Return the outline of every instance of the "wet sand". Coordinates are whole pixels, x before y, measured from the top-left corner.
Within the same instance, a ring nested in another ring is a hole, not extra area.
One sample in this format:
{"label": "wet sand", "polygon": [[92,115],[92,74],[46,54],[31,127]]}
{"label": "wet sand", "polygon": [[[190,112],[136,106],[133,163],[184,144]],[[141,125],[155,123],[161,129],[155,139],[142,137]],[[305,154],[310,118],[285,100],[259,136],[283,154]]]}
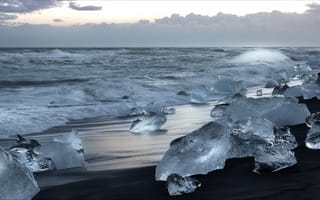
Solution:
{"label": "wet sand", "polygon": [[[36,177],[42,187],[40,193],[33,199],[40,200],[56,200],[83,199],[87,200],[118,199],[195,199],[254,199],[319,199],[320,195],[320,150],[313,150],[307,149],[304,145],[304,141],[308,128],[304,125],[291,126],[291,131],[295,136],[300,146],[295,150],[298,164],[290,168],[274,173],[259,175],[252,172],[253,166],[253,158],[232,159],[228,160],[224,169],[212,172],[207,175],[194,176],[202,182],[202,187],[194,193],[178,197],[170,197],[167,192],[164,182],[156,182],[154,178],[155,165],[146,167],[126,169],[96,171],[78,172],[73,171],[53,174],[49,175],[39,175]],[[313,99],[304,101],[312,112],[320,112],[320,101]],[[58,186],[50,187],[44,183],[56,182],[60,184]],[[66,180],[67,176],[72,183],[61,184],[61,180]]]}

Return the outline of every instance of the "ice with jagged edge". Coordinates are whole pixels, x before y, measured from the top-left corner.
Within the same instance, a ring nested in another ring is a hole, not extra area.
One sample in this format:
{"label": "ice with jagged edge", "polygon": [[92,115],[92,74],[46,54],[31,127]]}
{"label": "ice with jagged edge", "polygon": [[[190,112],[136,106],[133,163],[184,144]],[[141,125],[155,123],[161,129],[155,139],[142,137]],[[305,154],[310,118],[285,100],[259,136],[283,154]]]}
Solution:
{"label": "ice with jagged edge", "polygon": [[246,92],[246,86],[244,81],[237,81],[230,78],[221,78],[214,83],[212,88],[211,89],[214,94],[227,95],[241,94],[245,94]]}
{"label": "ice with jagged edge", "polygon": [[272,80],[274,80],[280,84],[288,83],[290,80],[289,76],[287,72],[288,71],[282,70],[272,73]]}
{"label": "ice with jagged edge", "polygon": [[56,137],[52,140],[55,142],[58,142],[70,145],[72,147],[77,151],[80,153],[82,152],[82,153],[84,152],[84,148],[83,147],[81,138],[79,136],[78,132],[74,129],[70,132],[72,133],[66,133]]}
{"label": "ice with jagged edge", "polygon": [[191,103],[198,104],[206,104],[210,99],[210,92],[206,86],[199,86],[201,87],[194,88],[191,90],[190,101]]}
{"label": "ice with jagged edge", "polygon": [[177,174],[170,174],[167,179],[167,188],[170,196],[176,196],[180,195],[194,192],[197,188],[201,186],[201,183],[197,180],[193,178],[189,177],[183,177]]}
{"label": "ice with jagged edge", "polygon": [[50,158],[44,156],[38,152],[39,148],[41,148],[41,146],[37,140],[33,140],[33,139],[29,140],[22,137],[22,136],[18,135],[17,138],[16,144],[9,148],[10,153],[23,165],[29,169],[32,172],[37,173],[35,172],[40,172],[47,171],[55,169],[55,166],[53,162]]}
{"label": "ice with jagged edge", "polygon": [[267,119],[258,117],[250,118],[239,121],[230,126],[219,124],[222,122],[211,122],[187,135],[177,139],[171,142],[169,150],[165,154],[156,168],[156,180],[160,180],[165,181],[170,174],[178,174],[183,177],[198,174],[206,174],[211,171],[224,168],[225,161],[230,158],[254,156],[255,160],[255,172],[259,173],[263,172],[264,166],[268,166],[270,171],[276,171],[294,165],[296,162],[292,149],[296,147],[296,143],[295,139],[291,134],[289,130],[283,130],[277,129],[275,125]]}
{"label": "ice with jagged edge", "polygon": [[176,114],[176,109],[172,107],[169,107],[165,106],[161,108],[160,112],[164,114],[169,115]]}
{"label": "ice with jagged edge", "polygon": [[251,98],[247,98],[243,96],[237,96],[231,100],[230,104],[227,108],[225,112],[229,114],[233,122],[249,118],[250,117],[261,117],[265,118],[269,120],[279,127],[291,125],[295,125],[300,124],[305,122],[305,118],[311,114],[305,104],[298,104],[297,99],[289,98],[278,97],[266,98],[256,98],[258,99]]}
{"label": "ice with jagged edge", "polygon": [[305,145],[310,149],[320,149],[320,112],[319,112],[311,114],[306,120],[306,123],[309,128],[310,126],[310,129],[308,131],[307,136],[305,140]]}
{"label": "ice with jagged edge", "polygon": [[0,200],[30,200],[39,192],[39,188],[37,183],[32,173],[29,169],[24,166],[13,157],[11,153],[0,147],[0,186],[1,184],[0,191]]}
{"label": "ice with jagged edge", "polygon": [[130,132],[133,133],[148,133],[157,131],[161,130],[161,128],[165,123],[167,120],[166,116],[164,114],[160,113],[155,113],[157,114],[151,114],[143,118],[134,120],[130,128]]}

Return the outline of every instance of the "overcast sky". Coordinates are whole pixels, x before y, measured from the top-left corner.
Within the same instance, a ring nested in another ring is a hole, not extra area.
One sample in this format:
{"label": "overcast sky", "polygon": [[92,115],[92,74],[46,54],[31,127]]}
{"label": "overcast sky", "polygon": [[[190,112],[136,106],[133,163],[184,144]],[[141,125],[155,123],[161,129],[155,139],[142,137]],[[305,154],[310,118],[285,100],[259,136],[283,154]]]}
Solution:
{"label": "overcast sky", "polygon": [[111,1],[107,0],[103,1],[88,0],[84,1],[40,0],[0,0],[0,47],[135,47],[170,46],[196,47],[209,46],[320,46],[320,2],[314,1],[151,1]]}

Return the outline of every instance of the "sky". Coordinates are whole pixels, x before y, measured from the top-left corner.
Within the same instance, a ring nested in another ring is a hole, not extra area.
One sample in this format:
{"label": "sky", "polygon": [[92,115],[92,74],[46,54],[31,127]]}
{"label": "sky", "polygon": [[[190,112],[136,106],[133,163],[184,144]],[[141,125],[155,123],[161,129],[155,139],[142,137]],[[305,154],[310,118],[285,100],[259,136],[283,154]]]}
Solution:
{"label": "sky", "polygon": [[168,47],[237,46],[320,46],[320,40],[320,1],[242,1],[238,0],[234,1],[185,1],[181,0],[175,1],[155,1],[151,0],[139,1],[132,0],[126,1],[94,0],[0,0],[0,47],[146,47],[161,46]]}

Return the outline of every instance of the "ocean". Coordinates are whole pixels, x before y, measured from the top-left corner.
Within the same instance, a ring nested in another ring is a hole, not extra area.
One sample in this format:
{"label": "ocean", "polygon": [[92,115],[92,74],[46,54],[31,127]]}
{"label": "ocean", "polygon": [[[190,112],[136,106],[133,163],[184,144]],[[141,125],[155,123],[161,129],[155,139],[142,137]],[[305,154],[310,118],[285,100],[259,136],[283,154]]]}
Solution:
{"label": "ocean", "polygon": [[0,138],[12,137],[18,134],[22,135],[41,132],[55,126],[62,125],[72,120],[100,117],[121,117],[129,115],[131,108],[151,105],[155,107],[181,105],[189,103],[191,97],[184,95],[177,95],[182,91],[189,93],[194,90],[210,89],[216,80],[223,78],[228,78],[236,80],[243,80],[246,86],[262,86],[278,72],[284,70],[293,75],[297,65],[309,67],[314,70],[318,70],[320,61],[320,48],[314,48],[108,48],[104,49],[86,48],[65,48],[55,49],[33,48],[24,48],[22,49],[0,49]]}

